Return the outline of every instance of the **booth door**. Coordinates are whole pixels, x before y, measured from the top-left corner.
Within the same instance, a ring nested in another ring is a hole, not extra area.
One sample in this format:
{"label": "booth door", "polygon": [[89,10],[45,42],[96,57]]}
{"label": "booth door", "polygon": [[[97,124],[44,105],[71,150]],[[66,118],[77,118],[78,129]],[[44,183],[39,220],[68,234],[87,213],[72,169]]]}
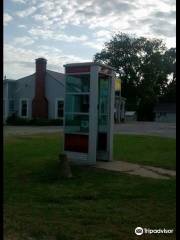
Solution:
{"label": "booth door", "polygon": [[97,139],[98,139],[97,146],[97,160],[108,160],[109,155],[108,154],[108,134],[109,124],[110,104],[110,80],[108,76],[104,75],[99,75],[99,87],[98,106],[98,128]]}

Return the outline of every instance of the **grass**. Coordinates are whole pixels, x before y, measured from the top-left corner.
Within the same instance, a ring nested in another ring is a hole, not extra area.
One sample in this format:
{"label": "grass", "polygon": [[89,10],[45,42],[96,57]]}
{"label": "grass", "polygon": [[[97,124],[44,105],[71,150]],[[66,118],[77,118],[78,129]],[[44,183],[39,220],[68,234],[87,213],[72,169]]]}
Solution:
{"label": "grass", "polygon": [[[175,200],[176,196],[175,191],[175,180],[157,180],[99,170],[93,168],[73,167],[73,179],[63,180],[59,178],[58,169],[59,166],[57,157],[62,148],[62,138],[55,134],[37,136],[19,136],[9,137],[5,140],[4,147],[4,230],[5,240],[75,240],[90,240],[94,239],[99,240],[132,240],[137,239],[134,233],[135,227],[140,226],[150,228],[164,228],[175,229]],[[174,234],[170,235],[147,235],[141,236],[141,239],[176,239]]]}
{"label": "grass", "polygon": [[135,163],[165,168],[170,169],[176,169],[176,141],[175,139],[159,137],[151,136],[146,136],[126,135],[115,135],[114,138],[114,159],[116,160],[120,160]]}

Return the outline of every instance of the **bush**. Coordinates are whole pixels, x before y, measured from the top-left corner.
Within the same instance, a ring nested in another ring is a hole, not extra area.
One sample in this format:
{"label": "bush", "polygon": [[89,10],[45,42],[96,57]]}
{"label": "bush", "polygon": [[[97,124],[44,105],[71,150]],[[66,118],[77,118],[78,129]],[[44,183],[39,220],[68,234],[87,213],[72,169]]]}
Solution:
{"label": "bush", "polygon": [[62,126],[63,124],[63,120],[61,119],[28,119],[22,118],[15,116],[11,116],[7,118],[6,123],[7,125],[18,126],[26,126],[24,125],[29,126]]}

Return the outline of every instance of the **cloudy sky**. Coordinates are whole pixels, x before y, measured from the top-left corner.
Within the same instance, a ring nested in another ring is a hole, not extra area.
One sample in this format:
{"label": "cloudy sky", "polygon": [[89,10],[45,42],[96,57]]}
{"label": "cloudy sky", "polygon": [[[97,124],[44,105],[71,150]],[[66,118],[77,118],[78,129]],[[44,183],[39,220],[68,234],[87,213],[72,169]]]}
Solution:
{"label": "cloudy sky", "polygon": [[48,61],[48,69],[63,72],[63,64],[67,63],[87,61],[92,61],[94,54],[102,49],[104,42],[108,41],[114,33],[118,32],[133,33],[139,36],[163,38],[168,47],[174,47],[176,39],[176,4],[175,0],[4,0],[4,74],[8,78],[16,79],[33,73],[35,68],[34,63],[34,59],[40,57],[45,57]]}

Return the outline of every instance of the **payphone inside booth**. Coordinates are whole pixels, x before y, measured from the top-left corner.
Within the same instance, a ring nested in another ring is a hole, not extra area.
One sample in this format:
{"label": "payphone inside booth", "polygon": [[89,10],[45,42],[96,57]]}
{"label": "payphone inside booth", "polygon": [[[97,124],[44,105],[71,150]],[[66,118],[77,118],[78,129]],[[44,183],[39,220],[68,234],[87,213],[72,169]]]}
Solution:
{"label": "payphone inside booth", "polygon": [[66,76],[65,81],[65,106],[64,115],[65,119],[64,124],[64,150],[69,160],[77,164],[90,165],[96,164],[97,160],[112,161],[113,137],[114,107],[114,92],[115,72],[111,67],[93,62],[88,63],[74,63],[65,65],[65,72]]}

